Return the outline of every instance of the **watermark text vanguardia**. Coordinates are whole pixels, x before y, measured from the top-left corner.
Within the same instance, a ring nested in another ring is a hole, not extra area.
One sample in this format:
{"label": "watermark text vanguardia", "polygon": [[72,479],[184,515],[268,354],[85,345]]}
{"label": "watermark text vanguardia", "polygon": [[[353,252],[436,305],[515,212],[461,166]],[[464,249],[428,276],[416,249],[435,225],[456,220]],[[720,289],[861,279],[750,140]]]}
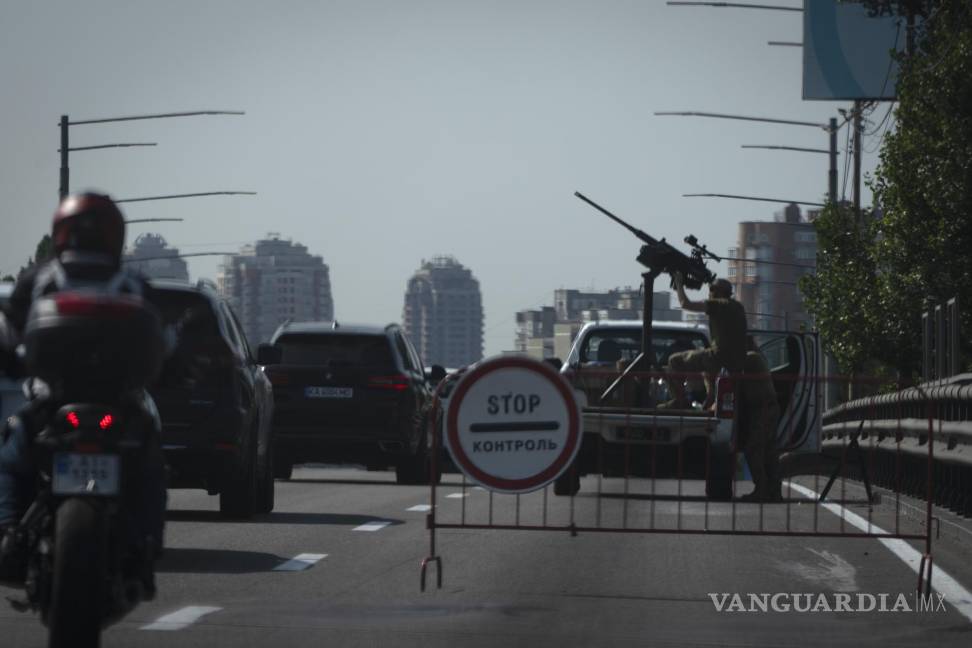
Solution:
{"label": "watermark text vanguardia", "polygon": [[746,613],[787,612],[811,613],[816,612],[849,612],[854,613],[869,612],[917,613],[946,612],[946,600],[944,594],[932,593],[919,595],[915,592],[909,594],[901,593],[896,594],[844,593],[828,593],[708,593],[709,598],[718,612]]}

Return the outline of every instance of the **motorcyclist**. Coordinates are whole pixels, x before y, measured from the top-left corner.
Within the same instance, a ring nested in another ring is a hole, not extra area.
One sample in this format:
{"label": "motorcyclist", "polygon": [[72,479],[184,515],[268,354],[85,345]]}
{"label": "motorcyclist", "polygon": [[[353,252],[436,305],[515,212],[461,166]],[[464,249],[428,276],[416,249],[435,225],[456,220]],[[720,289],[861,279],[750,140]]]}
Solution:
{"label": "motorcyclist", "polygon": [[[33,300],[65,288],[103,285],[111,280],[128,292],[152,301],[151,287],[138,274],[123,271],[121,262],[125,231],[124,216],[109,196],[93,193],[83,193],[66,197],[54,213],[51,236],[54,258],[23,271],[16,284],[5,315],[8,323],[6,348],[1,351],[7,373],[16,376],[19,368],[11,347],[23,334]],[[32,437],[45,425],[46,407],[43,389],[38,389],[17,415],[10,417],[0,428],[0,575],[0,581],[22,581],[25,569],[23,551],[16,532],[18,521],[34,499],[36,472],[30,450]],[[165,467],[160,444],[158,417],[150,397],[145,393],[142,403],[148,426],[140,492],[132,494],[134,505],[132,524],[139,563],[132,568],[142,581],[148,596],[154,595],[154,560],[161,550],[166,500]]]}

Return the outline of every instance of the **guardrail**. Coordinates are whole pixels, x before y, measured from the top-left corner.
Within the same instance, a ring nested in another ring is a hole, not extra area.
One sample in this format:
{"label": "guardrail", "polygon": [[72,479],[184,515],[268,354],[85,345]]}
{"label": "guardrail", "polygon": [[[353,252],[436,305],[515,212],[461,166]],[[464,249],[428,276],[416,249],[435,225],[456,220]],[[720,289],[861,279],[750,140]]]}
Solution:
{"label": "guardrail", "polygon": [[945,380],[926,383],[887,394],[862,398],[842,404],[824,413],[822,432],[823,450],[831,456],[856,438],[865,454],[864,468],[874,482],[925,498],[927,462],[933,460],[935,475],[932,498],[935,504],[949,508],[962,515],[972,516],[972,374],[961,374]]}

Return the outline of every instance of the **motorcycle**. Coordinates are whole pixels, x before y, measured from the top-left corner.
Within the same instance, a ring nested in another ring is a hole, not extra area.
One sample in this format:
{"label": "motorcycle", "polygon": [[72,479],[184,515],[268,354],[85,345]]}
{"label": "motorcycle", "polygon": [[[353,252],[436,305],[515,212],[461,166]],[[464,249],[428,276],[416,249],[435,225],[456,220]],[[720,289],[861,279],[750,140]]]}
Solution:
{"label": "motorcycle", "polygon": [[151,479],[164,479],[164,464],[158,442],[160,425],[157,412],[145,389],[162,368],[165,343],[160,317],[150,304],[137,295],[78,289],[36,298],[23,335],[23,361],[27,375],[34,421],[31,447],[36,475],[36,497],[17,526],[18,544],[26,558],[25,601],[12,602],[19,611],[37,611],[49,631],[49,646],[98,646],[102,629],[154,595],[152,565],[162,539],[145,536],[135,517]]}

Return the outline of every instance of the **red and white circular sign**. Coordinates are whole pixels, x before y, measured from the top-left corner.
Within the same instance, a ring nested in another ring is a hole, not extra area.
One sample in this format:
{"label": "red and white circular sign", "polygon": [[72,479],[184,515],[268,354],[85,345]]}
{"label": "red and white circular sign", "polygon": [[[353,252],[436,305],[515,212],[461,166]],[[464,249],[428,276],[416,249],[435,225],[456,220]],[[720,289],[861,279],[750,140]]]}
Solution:
{"label": "red and white circular sign", "polygon": [[569,467],[579,449],[581,437],[579,408],[570,385],[549,364],[521,356],[500,356],[476,365],[460,379],[450,400],[446,418],[446,445],[456,465],[471,479],[489,490],[510,493],[524,493],[541,488],[554,480]]}

